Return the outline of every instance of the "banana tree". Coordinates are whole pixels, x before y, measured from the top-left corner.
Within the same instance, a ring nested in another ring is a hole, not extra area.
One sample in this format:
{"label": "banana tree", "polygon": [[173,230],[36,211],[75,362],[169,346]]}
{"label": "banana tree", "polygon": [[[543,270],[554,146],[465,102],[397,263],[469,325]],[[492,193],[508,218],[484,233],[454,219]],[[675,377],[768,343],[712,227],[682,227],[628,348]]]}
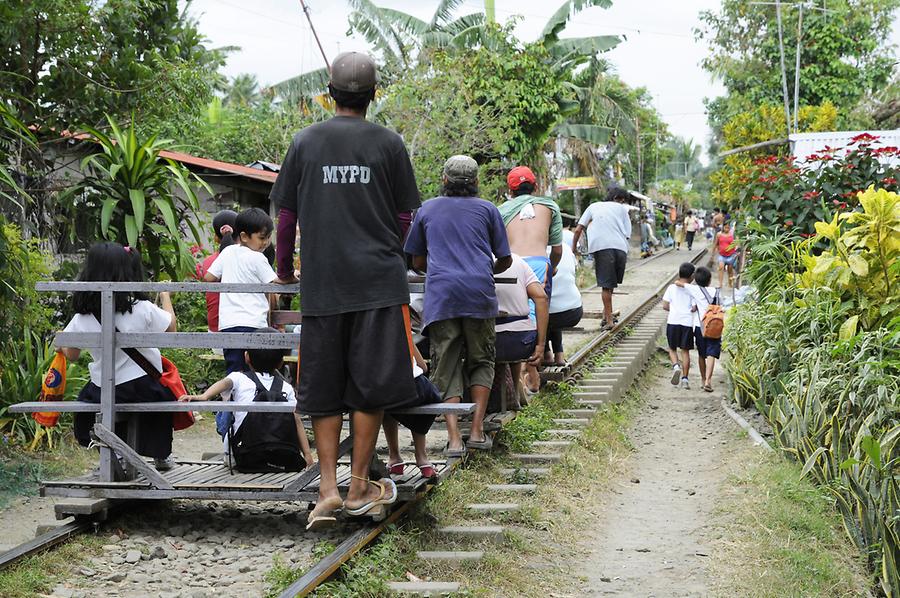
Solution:
{"label": "banana tree", "polygon": [[87,128],[100,150],[83,159],[80,166],[86,177],[62,195],[61,200],[74,202],[76,207],[99,208],[99,236],[108,240],[120,242],[139,249],[154,275],[166,274],[176,280],[188,276],[193,268],[193,261],[185,235],[189,233],[194,244],[199,244],[202,238],[197,227],[199,204],[197,191],[201,189],[212,195],[212,189],[201,179],[173,160],[159,156],[163,150],[173,148],[171,141],[154,137],[138,139],[133,122],[127,130],[120,129],[109,116],[110,135],[95,129]]}

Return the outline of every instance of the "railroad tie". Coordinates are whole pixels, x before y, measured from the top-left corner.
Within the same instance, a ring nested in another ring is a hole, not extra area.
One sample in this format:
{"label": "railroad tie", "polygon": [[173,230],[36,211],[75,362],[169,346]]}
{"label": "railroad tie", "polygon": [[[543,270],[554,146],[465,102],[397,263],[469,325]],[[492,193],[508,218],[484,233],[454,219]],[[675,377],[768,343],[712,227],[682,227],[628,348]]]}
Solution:
{"label": "railroad tie", "polygon": [[488,484],[487,487],[488,491],[503,492],[522,493],[531,494],[535,492],[537,488],[536,484]]}
{"label": "railroad tie", "polygon": [[532,442],[532,447],[537,448],[565,448],[572,445],[572,441],[568,440],[548,440],[546,441],[536,441]]}
{"label": "railroad tie", "polygon": [[586,418],[556,418],[552,420],[555,425],[566,426],[582,427],[588,425],[590,420]]}
{"label": "railroad tie", "polygon": [[484,551],[417,551],[417,557],[421,560],[441,561],[446,562],[460,562],[481,560],[484,556]]}
{"label": "railroad tie", "polygon": [[463,539],[476,540],[487,540],[496,541],[503,540],[504,536],[504,528],[501,526],[475,526],[457,525],[455,526],[447,526],[436,529],[438,533]]}
{"label": "railroad tie", "polygon": [[517,475],[517,473],[525,474],[528,478],[535,477],[542,477],[550,474],[550,469],[538,467],[534,468],[526,468],[517,469],[507,468],[500,469],[499,472],[502,476],[511,477]]}
{"label": "railroad tie", "polygon": [[390,590],[397,593],[410,595],[429,596],[450,593],[454,593],[460,591],[460,584],[453,582],[432,582],[418,581],[416,582],[389,582],[388,585]]}
{"label": "railroad tie", "polygon": [[580,435],[580,431],[576,430],[568,429],[547,429],[546,433],[552,436],[569,437],[575,438]]}
{"label": "railroad tie", "polygon": [[[562,412],[563,414],[577,418],[583,417],[585,416],[589,418],[596,414],[598,412],[593,409],[581,408],[583,409],[563,409]],[[585,425],[590,420],[584,419]]]}
{"label": "railroad tie", "polygon": [[538,454],[524,453],[513,453],[509,455],[512,459],[515,459],[524,463],[536,463],[559,462],[562,457],[559,453]]}
{"label": "railroad tie", "polygon": [[520,505],[517,503],[475,503],[466,505],[467,510],[479,513],[497,513],[514,512],[520,510]]}

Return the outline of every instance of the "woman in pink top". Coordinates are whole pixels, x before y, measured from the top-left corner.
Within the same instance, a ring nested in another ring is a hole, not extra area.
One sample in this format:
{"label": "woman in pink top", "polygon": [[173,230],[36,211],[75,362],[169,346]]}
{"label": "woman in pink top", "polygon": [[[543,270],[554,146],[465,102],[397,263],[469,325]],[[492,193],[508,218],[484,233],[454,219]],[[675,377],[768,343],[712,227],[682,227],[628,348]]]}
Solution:
{"label": "woman in pink top", "polygon": [[717,233],[714,240],[714,244],[717,255],[719,278],[719,288],[722,288],[724,273],[728,270],[730,287],[734,285],[736,265],[738,256],[738,243],[731,229],[731,224],[728,222],[724,222],[721,231]]}

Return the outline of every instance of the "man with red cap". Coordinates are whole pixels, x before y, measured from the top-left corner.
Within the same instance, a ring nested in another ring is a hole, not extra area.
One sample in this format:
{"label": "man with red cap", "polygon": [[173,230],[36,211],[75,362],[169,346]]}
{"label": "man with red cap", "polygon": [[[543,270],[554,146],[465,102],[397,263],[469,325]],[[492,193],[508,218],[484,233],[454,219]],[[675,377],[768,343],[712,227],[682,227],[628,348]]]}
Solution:
{"label": "man with red cap", "polygon": [[[526,166],[517,166],[508,173],[507,184],[512,197],[498,207],[507,230],[508,241],[513,254],[520,256],[528,264],[543,287],[548,301],[551,296],[553,275],[562,256],[562,221],[559,206],[553,199],[533,195],[536,188],[536,178],[531,169]],[[536,391],[539,387],[539,376],[535,366],[527,366],[529,390]],[[535,318],[534,306],[530,317]],[[548,258],[547,246],[551,246]]]}
{"label": "man with red cap", "polygon": [[[508,173],[507,184],[512,197],[498,207],[507,230],[508,239],[512,252],[522,257],[531,267],[540,282],[544,285],[547,296],[551,295],[552,276],[562,256],[562,221],[558,204],[551,199],[533,195],[536,188],[536,177],[528,166],[517,166]],[[547,255],[547,246],[551,247],[549,259]]]}

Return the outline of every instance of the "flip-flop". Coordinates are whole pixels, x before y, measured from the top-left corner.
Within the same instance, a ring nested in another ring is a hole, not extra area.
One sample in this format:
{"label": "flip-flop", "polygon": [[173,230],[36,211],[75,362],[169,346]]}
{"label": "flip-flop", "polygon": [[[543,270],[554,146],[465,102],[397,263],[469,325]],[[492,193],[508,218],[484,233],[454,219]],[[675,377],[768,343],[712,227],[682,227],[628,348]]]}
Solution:
{"label": "flip-flop", "polygon": [[444,456],[449,457],[462,457],[466,456],[467,452],[465,448],[456,449],[452,449],[449,447],[449,443],[447,443],[442,451]]}
{"label": "flip-flop", "polygon": [[[348,516],[357,517],[368,515],[374,510],[385,505],[393,504],[397,499],[397,488],[395,482],[389,478],[383,478],[377,482],[366,478],[360,478],[357,476],[350,476],[362,480],[379,487],[380,492],[378,497],[356,508],[351,509],[345,506],[344,511]],[[390,498],[384,498],[389,487],[391,490]]]}
{"label": "flip-flop", "polygon": [[328,507],[323,503],[317,503],[315,508],[308,514],[308,522],[306,528],[307,531],[317,531],[330,528],[336,524],[336,519],[335,514],[343,508],[343,502],[338,498],[339,506],[335,507]]}
{"label": "flip-flop", "polygon": [[706,392],[710,393],[714,392],[714,390],[712,386],[707,384],[702,387],[702,389]]}
{"label": "flip-flop", "polygon": [[437,478],[437,473],[433,466],[434,465],[430,463],[426,463],[421,465],[417,464],[417,466],[420,471],[422,477],[426,479],[433,479]]}
{"label": "flip-flop", "polygon": [[391,464],[389,466],[389,471],[390,475],[395,475],[399,476],[403,475],[405,468],[405,462],[402,461],[397,463]]}
{"label": "flip-flop", "polygon": [[492,441],[490,436],[485,435],[483,441],[473,441],[470,437],[466,442],[467,449],[468,448],[479,450],[490,450],[492,447]]}

